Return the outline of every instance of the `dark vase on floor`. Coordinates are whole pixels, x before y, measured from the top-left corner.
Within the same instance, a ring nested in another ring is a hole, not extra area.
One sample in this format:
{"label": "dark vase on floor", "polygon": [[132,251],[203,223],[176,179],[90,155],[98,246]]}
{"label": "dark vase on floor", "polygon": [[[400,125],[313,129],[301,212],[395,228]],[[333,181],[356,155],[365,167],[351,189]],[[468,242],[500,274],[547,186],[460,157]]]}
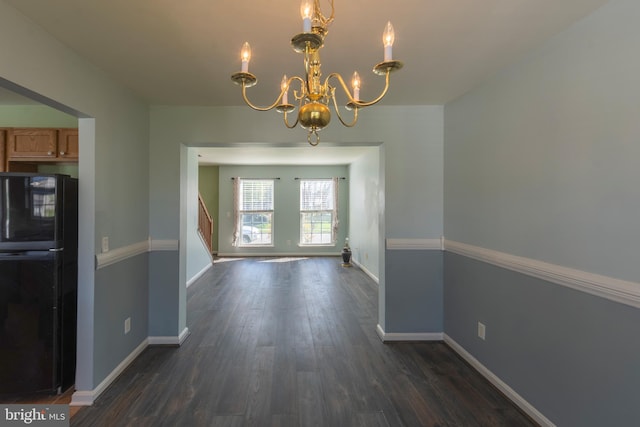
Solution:
{"label": "dark vase on floor", "polygon": [[349,239],[347,237],[345,240],[345,244],[342,251],[342,261],[343,259],[342,266],[345,267],[350,267],[351,265],[350,261],[351,259],[352,253],[348,243]]}

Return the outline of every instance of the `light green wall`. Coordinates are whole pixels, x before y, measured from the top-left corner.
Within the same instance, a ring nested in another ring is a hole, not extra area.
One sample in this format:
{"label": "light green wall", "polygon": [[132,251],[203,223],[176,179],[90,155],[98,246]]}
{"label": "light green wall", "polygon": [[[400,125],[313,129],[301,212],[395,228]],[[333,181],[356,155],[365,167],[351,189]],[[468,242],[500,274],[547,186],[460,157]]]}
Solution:
{"label": "light green wall", "polygon": [[198,167],[199,190],[200,194],[213,220],[213,240],[212,244],[213,252],[217,254],[218,246],[219,226],[218,228],[219,218],[218,214],[219,208],[219,167],[212,165],[202,165]]}
{"label": "light green wall", "polygon": [[79,177],[79,169],[78,165],[74,164],[50,164],[52,165],[46,164],[48,165],[38,165],[38,173],[54,173],[65,174],[77,178]]}
{"label": "light green wall", "polygon": [[11,106],[0,105],[0,127],[61,127],[75,128],[79,125],[77,117],[62,112],[45,105],[9,105]]}
{"label": "light green wall", "polygon": [[[344,165],[337,166],[220,166],[219,183],[220,204],[219,211],[219,220],[220,236],[219,246],[221,254],[327,254],[336,255],[340,253],[349,229],[349,209],[348,198],[349,190],[348,167]],[[269,178],[277,178],[274,183],[273,247],[257,247],[253,248],[232,246],[233,223],[233,184],[232,177]],[[299,182],[296,178],[322,178],[345,177],[347,180],[339,180],[338,189],[338,211],[339,227],[336,245],[332,246],[310,247],[311,246],[299,247],[298,244],[300,239]]]}

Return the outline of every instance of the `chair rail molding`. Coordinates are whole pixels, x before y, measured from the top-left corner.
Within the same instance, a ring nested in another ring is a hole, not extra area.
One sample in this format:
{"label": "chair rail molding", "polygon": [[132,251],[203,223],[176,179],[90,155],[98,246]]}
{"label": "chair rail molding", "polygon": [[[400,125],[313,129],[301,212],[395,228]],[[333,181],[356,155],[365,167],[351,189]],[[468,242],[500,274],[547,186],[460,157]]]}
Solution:
{"label": "chair rail molding", "polygon": [[438,238],[386,238],[386,249],[391,250],[443,250],[443,237]]}
{"label": "chair rail molding", "polygon": [[96,270],[103,268],[147,252],[160,251],[175,251],[179,250],[179,240],[157,240],[150,237],[146,240],[142,241],[107,251],[102,253],[96,254],[95,261]]}
{"label": "chair rail molding", "polygon": [[509,254],[450,240],[444,240],[444,250],[460,255],[554,283],[637,308],[640,308],[640,283],[628,281],[582,271],[532,259]]}

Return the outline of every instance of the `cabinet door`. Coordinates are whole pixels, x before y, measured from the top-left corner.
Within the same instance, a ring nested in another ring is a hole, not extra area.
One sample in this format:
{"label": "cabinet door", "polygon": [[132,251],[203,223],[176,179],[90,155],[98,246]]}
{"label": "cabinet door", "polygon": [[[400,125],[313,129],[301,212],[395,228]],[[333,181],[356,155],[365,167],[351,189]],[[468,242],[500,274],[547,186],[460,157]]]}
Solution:
{"label": "cabinet door", "polygon": [[77,161],[79,156],[78,129],[60,129],[58,135],[58,155],[59,159],[67,159]]}
{"label": "cabinet door", "polygon": [[57,129],[43,129],[37,128],[25,129],[15,128],[10,130],[7,148],[7,156],[9,160],[23,158],[56,158],[57,134]]}

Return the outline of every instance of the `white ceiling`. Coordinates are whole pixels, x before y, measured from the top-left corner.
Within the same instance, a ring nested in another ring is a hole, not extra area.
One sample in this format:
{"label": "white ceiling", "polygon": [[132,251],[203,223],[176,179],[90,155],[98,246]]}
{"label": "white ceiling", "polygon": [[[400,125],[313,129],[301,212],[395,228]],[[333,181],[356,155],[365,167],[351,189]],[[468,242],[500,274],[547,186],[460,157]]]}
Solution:
{"label": "white ceiling", "polygon": [[[231,82],[230,75],[240,69],[239,51],[243,41],[249,41],[254,52],[249,68],[258,78],[258,85],[248,90],[249,99],[260,105],[272,104],[283,75],[303,75],[302,57],[290,48],[290,38],[302,30],[299,8],[300,0],[254,0],[250,2],[231,0],[4,0],[72,49],[101,68],[152,104],[163,105],[226,106],[243,104],[239,88]],[[383,85],[382,79],[369,71],[384,55],[380,36],[388,19],[395,28],[394,58],[404,62],[404,68],[391,76],[391,87],[381,105],[442,105],[460,96],[521,55],[590,13],[609,0],[404,0],[400,1],[366,0],[335,0],[336,16],[321,53],[323,75],[338,71],[348,80],[355,69],[362,77],[361,99],[375,98]],[[328,14],[329,0],[321,0],[324,13]]]}
{"label": "white ceiling", "polygon": [[[254,49],[250,69],[259,79],[258,86],[249,90],[249,94],[258,104],[270,104],[276,96],[283,73],[290,76],[303,74],[302,57],[290,48],[290,38],[302,30],[299,8],[300,0],[259,0],[247,1],[225,0],[5,0],[85,58],[90,60],[153,104],[206,105],[242,105],[240,91],[230,80],[230,75],[240,69],[239,52],[243,41],[248,41]],[[369,71],[383,59],[381,34],[388,19],[393,23],[396,34],[393,57],[404,62],[406,67],[392,76],[392,88],[382,103],[386,105],[441,105],[459,96],[520,55],[604,4],[606,0],[335,0],[336,18],[329,30],[321,55],[324,75],[339,71],[347,79],[357,69],[363,80],[361,98],[373,98],[381,88],[383,80]],[[328,7],[329,0],[320,0],[324,8]]]}

